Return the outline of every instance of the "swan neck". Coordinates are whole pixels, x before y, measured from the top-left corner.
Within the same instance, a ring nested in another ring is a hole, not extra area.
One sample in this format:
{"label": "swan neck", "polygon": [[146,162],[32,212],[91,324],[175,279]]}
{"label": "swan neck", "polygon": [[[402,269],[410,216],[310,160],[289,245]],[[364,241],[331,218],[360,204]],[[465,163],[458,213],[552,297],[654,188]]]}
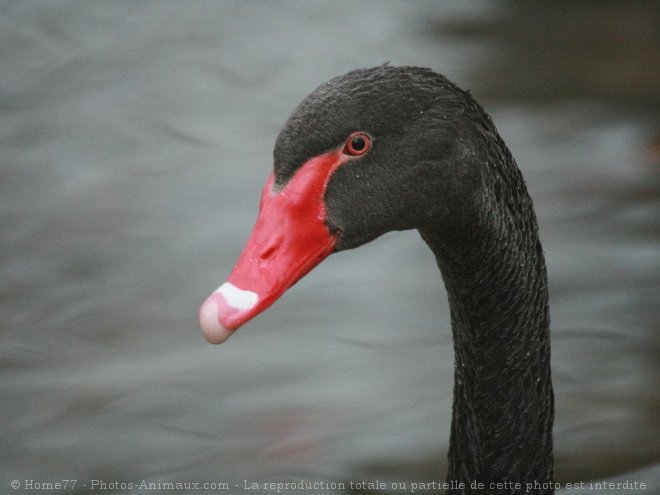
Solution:
{"label": "swan neck", "polygon": [[[454,405],[450,443],[448,479],[469,483],[475,481],[485,482],[516,481],[523,483],[523,490],[488,491],[488,493],[525,493],[525,483],[547,483],[553,480],[552,438],[553,400],[550,369],[549,318],[546,268],[531,202],[523,184],[515,184],[519,196],[516,204],[501,203],[486,189],[468,228],[464,225],[421,230],[422,236],[434,252],[443,277],[449,298],[455,353]],[[540,488],[527,493],[555,493],[551,488]]]}

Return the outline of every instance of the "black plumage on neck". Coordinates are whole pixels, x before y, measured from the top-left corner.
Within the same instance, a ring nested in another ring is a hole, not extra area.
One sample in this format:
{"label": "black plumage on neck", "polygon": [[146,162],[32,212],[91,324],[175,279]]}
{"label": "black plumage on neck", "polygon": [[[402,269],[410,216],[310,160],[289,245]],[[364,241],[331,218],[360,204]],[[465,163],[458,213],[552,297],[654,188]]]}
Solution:
{"label": "black plumage on neck", "polygon": [[[472,493],[469,483],[521,482],[523,490],[508,487],[488,490],[489,494],[552,493],[553,467],[552,443],[553,397],[550,368],[549,316],[546,268],[533,207],[521,175],[509,151],[484,113],[477,108],[483,118],[470,120],[479,123],[460,139],[462,149],[456,159],[481,161],[481,183],[478,196],[462,205],[465,209],[453,216],[454,221],[428,225],[420,229],[423,238],[434,252],[448,293],[455,353],[455,373],[453,415],[450,442],[448,480],[464,481],[468,488],[449,493]],[[532,489],[526,493],[527,483],[531,483]]]}

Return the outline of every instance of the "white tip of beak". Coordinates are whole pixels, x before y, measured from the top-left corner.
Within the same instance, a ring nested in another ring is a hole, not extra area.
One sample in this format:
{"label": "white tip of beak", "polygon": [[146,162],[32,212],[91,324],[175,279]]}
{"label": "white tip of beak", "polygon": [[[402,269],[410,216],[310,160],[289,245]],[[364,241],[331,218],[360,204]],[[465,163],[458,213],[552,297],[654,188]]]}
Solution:
{"label": "white tip of beak", "polygon": [[219,320],[219,313],[220,305],[218,299],[219,294],[215,293],[208,298],[200,308],[199,317],[200,326],[207,341],[213,344],[219,344],[224,342],[234,332],[222,326]]}

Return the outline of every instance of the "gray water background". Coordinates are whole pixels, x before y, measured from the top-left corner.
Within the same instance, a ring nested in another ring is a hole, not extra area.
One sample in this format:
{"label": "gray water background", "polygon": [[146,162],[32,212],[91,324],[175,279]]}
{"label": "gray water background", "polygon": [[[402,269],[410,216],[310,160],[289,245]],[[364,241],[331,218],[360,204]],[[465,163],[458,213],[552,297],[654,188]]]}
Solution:
{"label": "gray water background", "polygon": [[[204,342],[195,315],[204,298],[224,281],[251,230],[278,130],[294,106],[319,83],[349,70],[384,63],[429,66],[467,88],[485,105],[522,169],[535,202],[550,275],[554,382],[556,394],[556,475],[561,482],[612,477],[657,483],[660,461],[658,361],[660,200],[657,77],[657,8],[641,3],[589,4],[576,14],[528,11],[519,4],[483,2],[132,2],[26,1],[0,5],[0,332],[0,429],[0,493],[9,493],[10,480],[202,481],[353,480],[441,480],[445,478],[452,395],[453,355],[446,295],[432,255],[415,232],[389,234],[366,247],[332,256],[220,348]],[[657,484],[643,493],[660,493]]]}

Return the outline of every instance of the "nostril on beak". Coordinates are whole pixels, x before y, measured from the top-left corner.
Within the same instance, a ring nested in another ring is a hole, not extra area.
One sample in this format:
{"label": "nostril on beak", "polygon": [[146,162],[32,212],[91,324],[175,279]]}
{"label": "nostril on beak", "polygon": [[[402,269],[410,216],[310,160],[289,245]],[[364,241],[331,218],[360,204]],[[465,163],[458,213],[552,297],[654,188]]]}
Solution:
{"label": "nostril on beak", "polygon": [[266,261],[273,257],[279,246],[279,244],[277,244],[271,246],[264,251],[260,256],[261,261]]}

